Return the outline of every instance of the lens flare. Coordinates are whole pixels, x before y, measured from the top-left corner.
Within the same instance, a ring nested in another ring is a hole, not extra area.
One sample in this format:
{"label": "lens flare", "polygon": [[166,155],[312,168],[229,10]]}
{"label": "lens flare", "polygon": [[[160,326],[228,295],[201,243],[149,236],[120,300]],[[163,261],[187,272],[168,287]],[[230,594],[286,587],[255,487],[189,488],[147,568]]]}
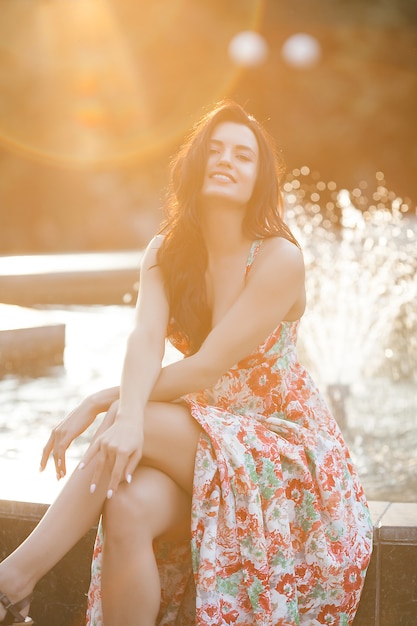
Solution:
{"label": "lens flare", "polygon": [[302,33],[298,33],[289,37],[284,43],[282,47],[282,54],[284,59],[289,65],[300,68],[307,68],[316,65],[320,59],[321,55],[321,48],[317,39],[310,34]]}
{"label": "lens flare", "polygon": [[228,44],[236,33],[258,30],[264,0],[247,0],[242,7],[241,1],[197,3],[192,0],[155,0],[151,3],[126,1],[112,4],[104,0],[75,0],[71,2],[24,4],[25,17],[22,21],[22,3],[18,0],[4,0],[0,6],[0,38],[2,45],[0,68],[4,93],[0,114],[0,142],[7,151],[56,166],[79,168],[97,167],[127,160],[141,160],[173,145],[193,123],[203,107],[224,97],[233,89],[241,70],[227,55]]}
{"label": "lens flare", "polygon": [[266,61],[268,54],[268,46],[264,37],[256,31],[242,31],[233,37],[228,48],[230,58],[238,65],[245,67],[256,67],[261,65]]}

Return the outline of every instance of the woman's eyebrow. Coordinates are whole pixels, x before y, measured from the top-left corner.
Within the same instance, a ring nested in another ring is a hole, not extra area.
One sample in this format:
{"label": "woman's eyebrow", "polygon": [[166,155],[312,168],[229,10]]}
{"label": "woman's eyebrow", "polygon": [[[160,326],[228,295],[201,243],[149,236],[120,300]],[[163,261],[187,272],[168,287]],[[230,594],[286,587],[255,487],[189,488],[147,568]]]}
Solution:
{"label": "woman's eyebrow", "polygon": [[[242,144],[239,144],[235,145],[235,148],[239,150],[245,150],[250,152],[253,154],[255,154],[254,150],[250,147],[246,145]],[[220,140],[216,139],[211,139],[210,142],[211,144],[215,144],[221,146],[225,145],[223,144],[225,143]]]}

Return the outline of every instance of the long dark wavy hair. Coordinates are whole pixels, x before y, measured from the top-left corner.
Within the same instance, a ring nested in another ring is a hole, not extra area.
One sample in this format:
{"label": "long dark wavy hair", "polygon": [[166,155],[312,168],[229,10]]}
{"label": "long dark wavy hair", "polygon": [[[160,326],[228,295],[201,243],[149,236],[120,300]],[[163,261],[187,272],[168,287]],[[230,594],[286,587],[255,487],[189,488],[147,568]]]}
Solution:
{"label": "long dark wavy hair", "polygon": [[180,334],[187,343],[191,354],[197,351],[211,328],[211,312],[207,303],[205,284],[205,272],[207,264],[207,253],[200,218],[199,201],[208,157],[209,143],[215,126],[221,122],[233,122],[245,125],[255,134],[259,148],[259,159],[258,172],[252,196],[247,206],[243,227],[245,236],[253,240],[277,236],[283,237],[298,245],[294,237],[282,218],[283,206],[280,186],[285,170],[283,161],[279,158],[272,139],[259,122],[234,101],[226,100],[219,103],[195,125],[190,135],[171,162],[171,174],[165,209],[165,219],[159,232],[165,235],[158,256],[158,263],[162,272],[169,301],[171,321],[170,330]]}

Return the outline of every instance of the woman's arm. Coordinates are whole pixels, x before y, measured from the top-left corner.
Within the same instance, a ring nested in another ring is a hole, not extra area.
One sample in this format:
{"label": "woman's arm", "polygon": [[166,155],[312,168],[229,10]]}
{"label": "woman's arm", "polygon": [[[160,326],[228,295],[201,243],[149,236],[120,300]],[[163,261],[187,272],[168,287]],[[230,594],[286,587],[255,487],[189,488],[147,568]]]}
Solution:
{"label": "woman's arm", "polygon": [[160,373],[165,349],[165,339],[169,316],[169,308],[161,272],[157,262],[157,254],[161,240],[159,236],[151,241],[145,253],[141,270],[141,276],[134,328],[128,339],[121,379],[118,408],[114,423],[96,439],[85,455],[82,466],[95,459],[95,472],[92,481],[97,480],[109,462],[113,464],[111,483],[113,492],[121,480],[128,479],[128,468],[134,468],[141,458],[143,443],[143,427],[144,409],[149,400],[151,392]]}
{"label": "woman's arm", "polygon": [[[138,323],[129,340],[122,377],[119,410],[114,424],[94,442],[84,458],[85,465],[96,457],[96,466],[92,482],[98,480],[108,460],[114,461],[109,484],[112,493],[123,478],[127,479],[141,458],[143,441],[143,409],[148,401],[173,401],[191,392],[213,386],[221,375],[256,348],[276,327],[296,304],[304,299],[304,267],[301,253],[297,247],[285,240],[276,238],[265,242],[251,271],[245,287],[236,301],[225,316],[212,330],[197,353],[181,361],[161,368],[164,335],[169,313],[160,271],[153,263],[148,265],[149,276],[143,275],[143,294],[139,293]],[[159,318],[156,324],[152,324],[148,317]],[[159,344],[159,354],[154,350]]]}
{"label": "woman's arm", "polygon": [[[140,421],[141,411],[149,396],[150,391],[160,371],[165,345],[165,339],[168,316],[168,307],[159,270],[157,266],[157,251],[162,239],[156,237],[149,244],[142,261],[140,286],[135,318],[135,326],[128,339],[123,372],[123,396],[118,406],[118,415],[137,415]],[[40,466],[41,472],[45,469],[48,458],[53,453],[57,477],[62,478],[66,473],[65,451],[74,439],[87,429],[100,413],[108,410],[120,396],[120,387],[114,387],[97,392],[87,397],[53,430],[43,450]]]}
{"label": "woman's arm", "polygon": [[119,397],[119,386],[99,391],[87,397],[76,407],[53,429],[47,442],[43,450],[40,465],[40,471],[43,471],[51,454],[54,460],[57,478],[58,480],[62,478],[66,475],[66,460],[65,453],[72,441],[86,430],[94,421],[99,414],[103,412],[108,411],[111,406]]}
{"label": "woman's arm", "polygon": [[[128,339],[123,371],[122,385],[123,389],[122,398],[118,404],[117,416],[137,415],[140,422],[143,408],[148,399],[150,391],[160,371],[165,345],[165,339],[168,316],[168,307],[161,276],[157,264],[157,251],[162,238],[154,238],[150,243],[144,256],[141,271],[140,289],[137,303],[134,328]],[[41,472],[45,469],[48,458],[52,454],[54,458],[57,478],[62,478],[66,473],[65,451],[73,440],[88,428],[100,412],[108,411],[120,395],[120,386],[102,390],[87,397],[54,428],[43,450],[40,466]]]}
{"label": "woman's arm", "polygon": [[141,271],[141,276],[134,328],[128,339],[122,373],[120,388],[120,399],[117,420],[142,420],[144,407],[149,400],[150,394],[160,373],[165,350],[165,340],[169,317],[169,308],[161,272],[157,263],[157,255],[161,239],[157,237],[151,242],[145,254]]}
{"label": "woman's arm", "polygon": [[197,353],[180,361],[163,368],[153,389],[150,399],[160,401],[171,401],[189,393],[214,386],[220,376],[259,346],[287,315],[296,304],[304,301],[304,265],[301,251],[293,243],[281,238],[272,238],[265,241],[248,276],[247,284],[236,301],[223,318],[211,331]]}

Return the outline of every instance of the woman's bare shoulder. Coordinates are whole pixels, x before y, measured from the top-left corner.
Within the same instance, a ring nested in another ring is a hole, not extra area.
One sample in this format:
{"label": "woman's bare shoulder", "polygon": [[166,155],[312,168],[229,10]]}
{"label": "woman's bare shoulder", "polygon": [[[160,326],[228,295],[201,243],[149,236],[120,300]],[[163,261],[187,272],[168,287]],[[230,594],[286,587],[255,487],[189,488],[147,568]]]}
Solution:
{"label": "woman's bare shoulder", "polygon": [[146,247],[142,260],[142,267],[144,268],[148,267],[149,268],[157,265],[158,257],[158,253],[164,240],[164,235],[155,235],[149,242]]}
{"label": "woman's bare shoulder", "polygon": [[294,267],[294,269],[300,269],[304,267],[303,255],[301,249],[293,242],[283,237],[277,236],[264,239],[261,249],[262,254],[259,255],[260,259],[263,258],[265,263],[276,263],[281,265],[283,262],[288,267]]}
{"label": "woman's bare shoulder", "polygon": [[[255,260],[253,278],[272,299],[282,299],[282,294],[291,294],[292,302],[289,302],[289,307],[285,314],[285,319],[289,320],[298,319],[303,314],[305,306],[305,270],[303,257],[301,249],[294,243],[284,237],[271,237],[263,242],[257,258]],[[259,256],[259,266],[255,267]]]}
{"label": "woman's bare shoulder", "polygon": [[161,234],[157,234],[151,239],[147,247],[147,249],[152,249],[159,250],[165,238],[165,236]]}

